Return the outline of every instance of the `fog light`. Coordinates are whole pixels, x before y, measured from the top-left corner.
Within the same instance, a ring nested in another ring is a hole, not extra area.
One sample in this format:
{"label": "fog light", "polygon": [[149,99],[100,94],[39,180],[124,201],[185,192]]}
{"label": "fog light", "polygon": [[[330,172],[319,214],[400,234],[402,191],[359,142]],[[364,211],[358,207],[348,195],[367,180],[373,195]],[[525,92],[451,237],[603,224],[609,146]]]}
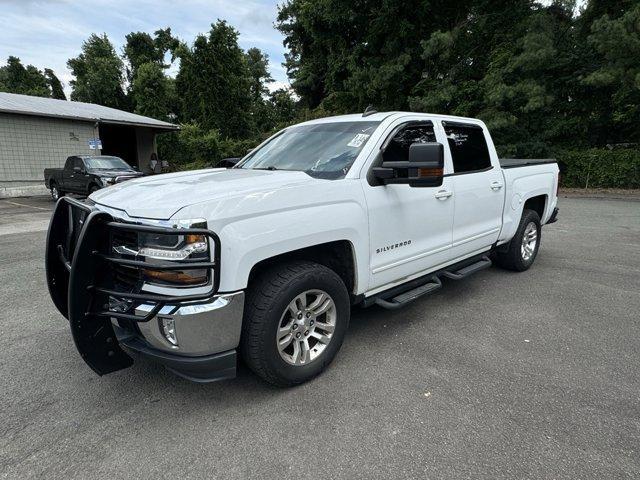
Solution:
{"label": "fog light", "polygon": [[169,343],[175,346],[179,345],[178,344],[175,328],[175,324],[174,319],[170,318],[159,318],[160,328],[161,332]]}

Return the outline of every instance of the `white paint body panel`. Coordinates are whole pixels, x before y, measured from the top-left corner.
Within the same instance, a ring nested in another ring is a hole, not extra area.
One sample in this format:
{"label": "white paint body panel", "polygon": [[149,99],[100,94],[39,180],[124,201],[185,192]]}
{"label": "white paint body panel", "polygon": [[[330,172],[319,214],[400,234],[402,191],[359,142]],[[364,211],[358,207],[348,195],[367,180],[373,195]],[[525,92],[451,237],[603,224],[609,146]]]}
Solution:
{"label": "white paint body panel", "polygon": [[[526,199],[543,194],[547,199],[543,222],[548,220],[556,204],[557,165],[549,164],[503,170],[500,166],[493,144],[484,124],[478,120],[434,115],[395,112],[368,116],[352,115],[316,120],[307,123],[380,120],[380,124],[370,137],[344,179],[336,180],[315,179],[302,172],[231,169],[212,169],[154,176],[133,180],[98,191],[91,196],[99,208],[117,209],[138,222],[206,218],[209,229],[217,233],[221,242],[221,265],[220,292],[231,292],[246,288],[251,268],[260,261],[295,250],[333,241],[349,241],[353,251],[355,268],[355,285],[353,293],[369,295],[485,251],[497,242],[504,243],[514,235]],[[445,146],[445,174],[452,174],[452,162],[441,121],[453,120],[482,126],[491,153],[492,169],[485,172],[446,176],[441,187],[415,188],[405,185],[369,186],[367,173],[389,133],[400,124],[415,120],[429,120],[433,122],[437,140]],[[444,190],[451,192],[451,196],[437,199],[435,195]],[[493,182],[503,183],[499,190],[490,188]]]}

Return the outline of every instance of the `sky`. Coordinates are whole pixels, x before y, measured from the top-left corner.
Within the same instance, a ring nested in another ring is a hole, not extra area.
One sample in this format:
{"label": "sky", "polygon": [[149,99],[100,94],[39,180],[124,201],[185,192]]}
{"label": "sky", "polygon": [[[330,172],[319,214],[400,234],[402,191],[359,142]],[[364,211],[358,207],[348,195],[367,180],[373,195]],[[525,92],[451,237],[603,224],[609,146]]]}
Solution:
{"label": "sky", "polygon": [[42,70],[46,67],[51,68],[65,85],[66,96],[70,94],[69,81],[73,78],[66,66],[67,60],[78,55],[84,40],[92,33],[106,33],[118,52],[122,54],[125,35],[133,31],[143,31],[151,33],[160,28],[171,27],[172,33],[190,44],[198,33],[206,33],[217,19],[225,19],[240,32],[239,43],[244,50],[256,46],[269,55],[271,74],[275,81],[269,88],[274,89],[288,85],[286,71],[281,65],[284,60],[283,36],[273,27],[277,14],[277,0],[180,0],[176,1],[160,0],[0,0],[0,65],[5,64],[7,56],[11,55],[19,57],[24,65],[31,64]]}

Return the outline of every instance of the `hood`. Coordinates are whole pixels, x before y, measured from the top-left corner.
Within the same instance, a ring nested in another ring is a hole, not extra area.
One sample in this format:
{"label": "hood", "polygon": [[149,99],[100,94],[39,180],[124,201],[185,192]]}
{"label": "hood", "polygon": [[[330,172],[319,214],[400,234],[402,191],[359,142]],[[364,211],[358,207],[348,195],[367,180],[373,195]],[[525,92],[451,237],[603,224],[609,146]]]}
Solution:
{"label": "hood", "polygon": [[131,217],[136,217],[163,220],[169,219],[181,209],[195,204],[214,200],[236,198],[240,199],[252,195],[264,194],[275,189],[298,186],[318,181],[303,172],[287,171],[273,171],[242,169],[208,169],[202,170],[158,175],[130,180],[95,192],[89,197],[97,204],[124,211]]}

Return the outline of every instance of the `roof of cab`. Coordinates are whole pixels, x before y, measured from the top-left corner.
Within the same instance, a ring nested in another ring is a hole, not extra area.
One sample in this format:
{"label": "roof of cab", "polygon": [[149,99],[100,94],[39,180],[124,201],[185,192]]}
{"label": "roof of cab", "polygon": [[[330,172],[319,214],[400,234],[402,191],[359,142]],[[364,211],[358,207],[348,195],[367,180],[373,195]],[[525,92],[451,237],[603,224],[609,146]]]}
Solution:
{"label": "roof of cab", "polygon": [[408,115],[415,116],[417,115],[444,121],[448,120],[453,121],[460,121],[478,123],[482,123],[479,119],[466,117],[418,112],[400,111],[391,111],[389,112],[377,112],[365,116],[361,113],[326,117],[315,119],[300,123],[299,125],[306,125],[337,122],[368,122],[366,121],[380,122],[392,116],[395,117],[407,116]]}

